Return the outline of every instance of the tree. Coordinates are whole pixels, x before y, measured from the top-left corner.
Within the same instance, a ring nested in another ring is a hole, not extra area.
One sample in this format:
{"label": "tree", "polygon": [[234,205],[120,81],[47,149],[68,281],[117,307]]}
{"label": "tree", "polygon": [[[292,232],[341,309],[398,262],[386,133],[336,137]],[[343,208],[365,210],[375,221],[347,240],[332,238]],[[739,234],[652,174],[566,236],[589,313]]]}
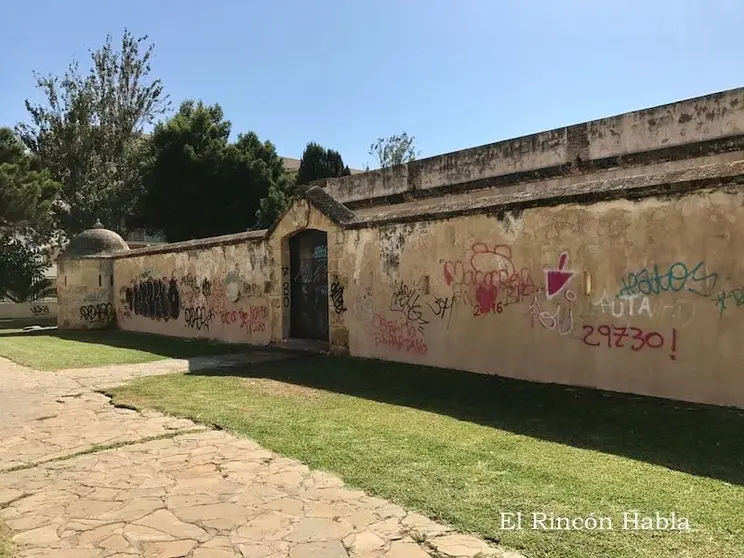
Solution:
{"label": "tree", "polygon": [[23,144],[9,128],[0,128],[0,235],[12,236],[18,234],[41,236],[48,236],[53,226],[53,208],[61,185],[53,180],[47,171],[38,169],[38,161],[28,154]]}
{"label": "tree", "polygon": [[309,142],[303,153],[296,179],[297,185],[306,185],[315,180],[327,178],[338,177],[351,174],[349,168],[343,164],[343,160],[339,152],[331,149],[327,149],[314,142]]}
{"label": "tree", "polygon": [[414,144],[416,138],[408,136],[405,131],[400,135],[392,135],[386,138],[381,137],[371,144],[368,153],[376,158],[381,168],[385,168],[409,162],[416,160],[417,154]]}
{"label": "tree", "polygon": [[239,232],[254,226],[261,199],[267,197],[272,187],[283,189],[288,179],[281,160],[271,142],[262,142],[254,132],[239,135],[235,144],[228,141],[232,124],[224,119],[223,111],[219,105],[208,106],[201,102],[185,101],[172,118],[156,126],[151,138],[143,174],[144,193],[139,208],[140,221],[146,228],[160,228],[171,242]]}
{"label": "tree", "polygon": [[37,244],[26,239],[18,238],[5,234],[0,236],[0,300],[7,299],[17,303],[24,302],[50,295],[54,290],[51,281],[44,276],[44,271],[50,267],[47,255]]}
{"label": "tree", "polygon": [[44,93],[45,103],[39,104],[25,103],[32,122],[18,124],[17,129],[24,143],[56,180],[62,183],[61,197],[67,210],[60,215],[60,223],[68,234],[77,233],[93,224],[96,218],[100,218],[111,228],[124,235],[127,225],[127,217],[132,211],[141,192],[140,175],[140,159],[145,148],[144,126],[153,122],[168,111],[170,104],[160,79],[149,79],[154,44],[141,49],[147,37],[136,38],[125,29],[119,50],[114,49],[111,36],[107,36],[104,45],[91,53],[91,65],[86,74],[81,73],[78,63],[73,61],[62,77],[35,75],[37,87]]}
{"label": "tree", "polygon": [[300,166],[294,179],[283,179],[269,189],[268,195],[260,200],[260,207],[256,214],[256,223],[253,228],[269,228],[288,206],[297,193],[297,186],[309,184],[313,181],[325,178],[339,177],[351,174],[350,169],[344,165],[343,160],[339,152],[331,149],[327,149],[314,142],[309,142],[302,155]]}

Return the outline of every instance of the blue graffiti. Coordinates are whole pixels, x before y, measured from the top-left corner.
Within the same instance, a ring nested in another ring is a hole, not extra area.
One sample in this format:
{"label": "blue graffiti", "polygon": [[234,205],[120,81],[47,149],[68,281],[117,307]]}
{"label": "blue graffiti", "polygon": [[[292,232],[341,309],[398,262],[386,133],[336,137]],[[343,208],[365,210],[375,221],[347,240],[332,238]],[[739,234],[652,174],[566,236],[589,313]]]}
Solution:
{"label": "blue graffiti", "polygon": [[706,275],[704,262],[700,261],[690,270],[683,262],[677,262],[671,265],[665,273],[660,273],[658,265],[654,265],[653,269],[644,269],[637,273],[630,273],[622,279],[623,287],[617,296],[622,297],[636,295],[656,295],[669,291],[678,292],[684,289],[700,296],[709,297],[714,288],[718,278],[718,273],[710,273]]}

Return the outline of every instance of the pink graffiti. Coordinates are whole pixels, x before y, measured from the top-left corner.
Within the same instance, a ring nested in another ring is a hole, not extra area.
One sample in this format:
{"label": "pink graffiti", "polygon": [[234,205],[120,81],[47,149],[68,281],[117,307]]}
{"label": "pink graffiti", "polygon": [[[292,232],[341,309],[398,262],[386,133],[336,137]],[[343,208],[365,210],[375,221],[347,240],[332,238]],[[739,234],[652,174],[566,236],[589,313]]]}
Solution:
{"label": "pink graffiti", "polygon": [[239,327],[243,328],[247,331],[249,335],[257,332],[261,332],[265,331],[266,325],[266,320],[268,317],[268,308],[265,306],[255,306],[251,305],[247,310],[242,310],[224,311],[220,313],[222,324],[232,324],[239,323]]}
{"label": "pink graffiti", "polygon": [[420,355],[425,355],[428,350],[423,338],[423,335],[414,324],[407,324],[405,317],[398,320],[389,320],[378,314],[374,314],[373,319],[375,346],[381,345],[390,347],[402,352],[411,353],[416,353]]}
{"label": "pink graffiti", "polygon": [[472,245],[465,255],[464,261],[449,261],[444,264],[443,272],[446,283],[454,288],[464,285],[476,287],[476,299],[478,303],[475,314],[482,314],[493,310],[497,305],[497,300],[508,304],[519,302],[533,295],[540,290],[535,284],[527,268],[517,269],[512,260],[511,248],[504,245],[495,245],[491,248],[485,243],[479,242]]}
{"label": "pink graffiti", "polygon": [[548,299],[560,293],[568,283],[575,273],[576,272],[565,270],[565,268],[568,258],[568,252],[564,252],[560,254],[557,269],[545,270],[546,290],[546,295]]}

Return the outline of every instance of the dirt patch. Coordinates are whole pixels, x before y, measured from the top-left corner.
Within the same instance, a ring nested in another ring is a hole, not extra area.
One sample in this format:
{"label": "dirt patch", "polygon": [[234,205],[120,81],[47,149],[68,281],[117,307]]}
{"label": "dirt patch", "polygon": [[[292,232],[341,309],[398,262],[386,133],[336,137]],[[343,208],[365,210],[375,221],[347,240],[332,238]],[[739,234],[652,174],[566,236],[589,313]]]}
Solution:
{"label": "dirt patch", "polygon": [[263,378],[249,378],[242,381],[246,388],[262,392],[271,395],[307,399],[317,399],[323,393],[319,390],[299,385],[281,382],[276,380]]}

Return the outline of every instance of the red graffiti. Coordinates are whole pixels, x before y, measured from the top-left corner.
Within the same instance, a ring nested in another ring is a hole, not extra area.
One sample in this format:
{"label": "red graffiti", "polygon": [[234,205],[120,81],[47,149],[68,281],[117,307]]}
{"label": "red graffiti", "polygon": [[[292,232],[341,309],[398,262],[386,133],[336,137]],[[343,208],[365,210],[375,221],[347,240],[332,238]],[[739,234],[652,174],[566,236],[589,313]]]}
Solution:
{"label": "red graffiti", "polygon": [[[658,349],[663,347],[666,341],[662,333],[655,331],[647,331],[634,327],[623,327],[606,324],[596,326],[590,325],[583,325],[584,333],[582,339],[586,345],[597,347],[603,346],[601,339],[594,342],[593,337],[595,333],[606,338],[606,348],[623,348],[630,347],[632,351],[639,351],[645,348]],[[678,333],[676,329],[672,329],[670,344],[670,358],[676,361],[677,341]]]}
{"label": "red graffiti", "polygon": [[416,353],[420,355],[425,355],[428,350],[423,338],[423,335],[414,324],[408,324],[404,318],[397,320],[388,320],[379,314],[374,314],[373,319],[375,346],[383,345],[388,346],[402,352],[411,353]]}
{"label": "red graffiti", "polygon": [[244,328],[250,334],[265,331],[266,326],[265,322],[268,317],[268,308],[265,306],[255,306],[251,305],[247,310],[222,311],[220,315],[223,324],[232,324],[239,323],[239,327]]}
{"label": "red graffiti", "polygon": [[474,310],[474,316],[484,315],[488,313],[501,313],[503,310],[503,302],[497,302],[498,288],[493,285],[479,285],[476,289],[476,297],[477,303]]}
{"label": "red graffiti", "polygon": [[546,294],[548,299],[549,299],[561,292],[576,272],[564,270],[568,259],[568,252],[564,252],[559,256],[558,269],[550,270],[545,270],[546,286]]}
{"label": "red graffiti", "polygon": [[535,294],[539,289],[534,282],[527,268],[517,269],[512,260],[511,248],[503,245],[495,245],[491,247],[484,243],[480,242],[474,244],[465,256],[465,264],[461,261],[449,261],[444,264],[443,272],[446,283],[454,288],[462,285],[475,286],[478,305],[476,310],[479,314],[488,312],[496,308],[496,302],[501,301],[505,304],[515,303]]}

